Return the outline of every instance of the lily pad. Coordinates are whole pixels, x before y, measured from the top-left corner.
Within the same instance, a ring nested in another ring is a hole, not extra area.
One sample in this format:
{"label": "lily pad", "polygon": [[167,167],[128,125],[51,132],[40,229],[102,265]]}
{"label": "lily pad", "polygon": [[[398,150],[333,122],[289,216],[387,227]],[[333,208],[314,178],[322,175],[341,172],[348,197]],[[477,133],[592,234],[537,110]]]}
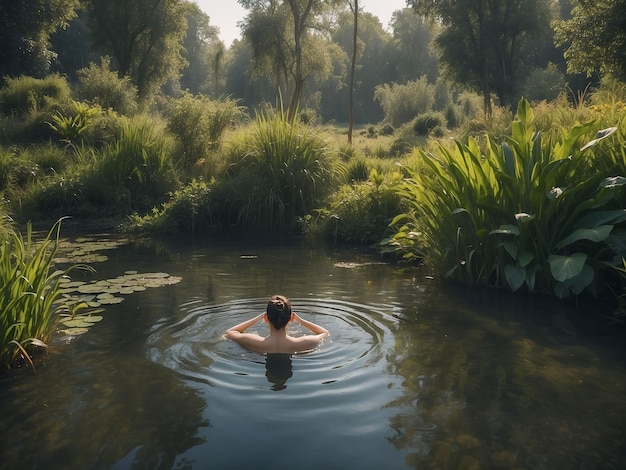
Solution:
{"label": "lily pad", "polygon": [[64,326],[66,326],[72,328],[85,328],[91,326],[91,324],[87,322],[85,322],[83,318],[74,318],[76,319],[67,320],[62,322]]}
{"label": "lily pad", "polygon": [[62,330],[60,330],[61,333],[72,336],[76,336],[81,335],[86,333],[90,330],[89,329],[84,327],[77,327],[73,328],[70,328]]}
{"label": "lily pad", "polygon": [[124,299],[121,297],[113,297],[109,298],[106,298],[100,299],[100,303],[103,305],[113,304],[117,304],[121,303]]}
{"label": "lily pad", "polygon": [[89,315],[84,318],[83,321],[89,323],[94,323],[99,322],[103,320],[103,317],[99,315]]}

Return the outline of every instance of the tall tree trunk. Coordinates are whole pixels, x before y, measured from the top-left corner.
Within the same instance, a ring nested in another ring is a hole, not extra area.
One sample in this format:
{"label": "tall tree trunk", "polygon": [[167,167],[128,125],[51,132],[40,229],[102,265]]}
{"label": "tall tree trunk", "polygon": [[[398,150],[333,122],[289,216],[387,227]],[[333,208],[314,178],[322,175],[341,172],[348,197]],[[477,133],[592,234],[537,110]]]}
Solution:
{"label": "tall tree trunk", "polygon": [[301,40],[305,30],[307,20],[315,0],[307,0],[304,10],[301,12],[297,0],[289,0],[289,5],[291,9],[294,21],[294,51],[295,61],[294,84],[294,89],[288,111],[288,119],[293,120],[299,107],[303,92],[304,80],[302,69],[302,47]]}
{"label": "tall tree trunk", "polygon": [[350,75],[349,96],[349,116],[348,139],[348,144],[352,145],[353,124],[354,120],[353,113],[354,109],[353,100],[354,93],[355,71],[357,51],[358,14],[359,10],[358,0],[355,0],[354,9],[354,19],[353,42],[353,46]]}

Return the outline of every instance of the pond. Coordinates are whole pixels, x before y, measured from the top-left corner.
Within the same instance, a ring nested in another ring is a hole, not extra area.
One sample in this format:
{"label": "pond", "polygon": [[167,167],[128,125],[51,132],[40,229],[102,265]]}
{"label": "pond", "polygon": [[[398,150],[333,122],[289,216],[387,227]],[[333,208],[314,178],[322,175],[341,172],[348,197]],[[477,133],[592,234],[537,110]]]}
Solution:
{"label": "pond", "polygon": [[[327,468],[391,469],[414,468],[623,468],[626,463],[624,428],[626,421],[626,371],[619,333],[607,323],[588,327],[587,310],[544,299],[456,287],[443,287],[422,269],[386,264],[363,250],[313,246],[297,240],[251,242],[235,237],[137,241],[104,234],[97,237],[113,241],[94,258],[95,274],[76,273],[73,278],[89,283],[120,278],[125,273],[164,273],[180,281],[121,294],[123,301],[103,305],[102,319],[81,335],[62,335],[55,340],[53,352],[35,374],[30,371],[0,379],[0,460],[3,468],[123,469],[130,468],[310,469]],[[262,312],[270,294],[287,294],[298,314],[331,330],[331,335],[317,351],[295,355],[263,355],[247,351],[221,336],[228,327]]]}

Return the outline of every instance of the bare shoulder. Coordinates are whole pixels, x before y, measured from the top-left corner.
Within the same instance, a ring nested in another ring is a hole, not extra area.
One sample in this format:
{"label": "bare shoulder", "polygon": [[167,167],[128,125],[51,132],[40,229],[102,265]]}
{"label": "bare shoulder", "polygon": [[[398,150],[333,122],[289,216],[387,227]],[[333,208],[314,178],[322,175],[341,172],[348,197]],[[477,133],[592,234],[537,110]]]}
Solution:
{"label": "bare shoulder", "polygon": [[317,348],[322,342],[325,338],[329,336],[328,333],[321,333],[323,334],[312,335],[308,335],[297,337],[292,337],[290,342],[292,346],[294,346],[297,352],[301,352],[311,350]]}

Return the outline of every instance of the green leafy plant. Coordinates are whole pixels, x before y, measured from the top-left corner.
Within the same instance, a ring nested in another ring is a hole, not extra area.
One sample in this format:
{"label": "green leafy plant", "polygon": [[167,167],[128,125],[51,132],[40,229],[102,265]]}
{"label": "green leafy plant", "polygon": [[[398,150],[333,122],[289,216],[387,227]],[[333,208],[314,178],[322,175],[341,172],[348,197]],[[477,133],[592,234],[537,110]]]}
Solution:
{"label": "green leafy plant", "polygon": [[204,96],[195,97],[187,94],[172,103],[169,110],[167,128],[176,138],[181,149],[181,161],[183,167],[188,167],[201,158],[206,158],[210,152],[219,149],[224,133],[240,110],[235,101],[230,99],[225,99],[214,101]]}
{"label": "green leafy plant", "polygon": [[42,242],[35,242],[30,223],[25,240],[17,231],[11,230],[3,240],[0,249],[0,367],[5,370],[27,363],[35,368],[32,356],[36,351],[47,347],[48,339],[62,321],[67,320],[87,306],[81,302],[68,302],[63,293],[62,283],[73,269],[91,269],[84,265],[75,265],[63,270],[56,269],[53,261],[58,248],[61,219],[52,228]]}
{"label": "green leafy plant", "polygon": [[62,141],[71,144],[76,144],[92,123],[93,117],[100,112],[98,108],[90,106],[87,104],[71,100],[72,112],[69,114],[65,114],[59,111],[52,115],[52,121],[47,124],[60,136]]}
{"label": "green leafy plant", "polygon": [[356,182],[351,185],[344,185],[332,196],[328,209],[318,210],[318,219],[311,223],[319,226],[311,228],[314,232],[321,233],[327,238],[331,238],[338,241],[362,244],[374,244],[390,233],[389,224],[396,214],[402,211],[402,201],[396,189],[402,182],[402,177],[398,172],[386,175],[372,168],[367,180],[363,182]]}
{"label": "green leafy plant", "polygon": [[521,99],[510,136],[498,144],[487,138],[484,149],[471,137],[465,145],[457,141],[454,148],[440,147],[438,154],[421,154],[429,169],[421,173],[413,173],[401,193],[412,206],[413,211],[398,216],[393,222],[397,228],[397,234],[384,242],[389,249],[399,248],[407,259],[423,255],[446,277],[473,284],[483,284],[519,290],[524,285],[531,291],[552,292],[559,297],[582,293],[586,288],[597,293],[604,272],[626,254],[626,232],[623,228],[626,212],[620,202],[626,177],[591,170],[595,158],[588,153],[605,138],[615,132],[615,128],[600,131],[587,145],[580,145],[584,138],[592,134],[594,123],[581,124],[562,132],[555,138],[543,139],[542,133],[534,131],[532,110],[527,101]]}

